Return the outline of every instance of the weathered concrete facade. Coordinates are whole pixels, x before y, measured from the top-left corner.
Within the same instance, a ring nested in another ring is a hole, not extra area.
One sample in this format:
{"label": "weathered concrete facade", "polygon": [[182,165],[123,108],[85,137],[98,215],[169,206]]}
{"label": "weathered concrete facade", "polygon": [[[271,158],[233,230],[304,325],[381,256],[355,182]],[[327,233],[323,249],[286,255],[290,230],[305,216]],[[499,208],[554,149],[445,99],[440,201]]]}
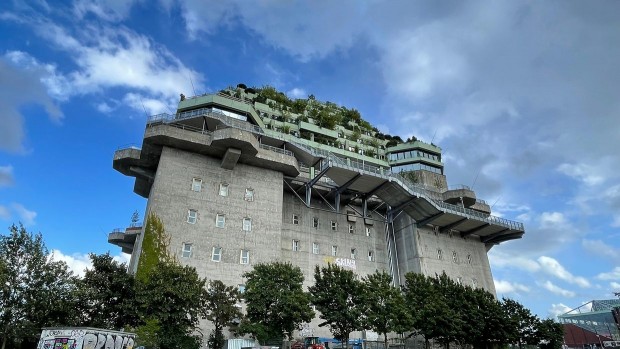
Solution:
{"label": "weathered concrete facade", "polygon": [[[146,211],[158,214],[171,238],[170,251],[181,263],[195,267],[200,276],[244,288],[243,274],[259,262],[284,261],[300,267],[305,277],[305,286],[311,286],[315,266],[333,263],[352,269],[361,277],[382,269],[391,273],[395,284],[403,284],[405,273],[412,272],[433,276],[444,272],[459,283],[496,293],[486,252],[494,245],[523,236],[523,224],[490,215],[490,207],[465,186],[449,187],[442,168],[413,170],[405,176],[390,170],[388,161],[379,160],[374,164],[341,155],[349,151],[261,128],[262,120],[254,118],[255,110],[245,102],[206,96],[203,102],[198,101],[174,115],[158,115],[148,120],[142,149],[121,149],[114,154],[114,169],[136,178],[134,191],[148,199]],[[417,142],[397,146],[393,162],[398,166],[421,159],[431,164],[440,164],[439,148]],[[123,234],[118,232],[110,234],[109,241],[132,253],[131,269],[136,270],[141,248],[142,234],[134,229]],[[304,334],[330,336],[327,328],[319,328],[316,319],[304,329]],[[432,153],[419,153],[428,147]]]}

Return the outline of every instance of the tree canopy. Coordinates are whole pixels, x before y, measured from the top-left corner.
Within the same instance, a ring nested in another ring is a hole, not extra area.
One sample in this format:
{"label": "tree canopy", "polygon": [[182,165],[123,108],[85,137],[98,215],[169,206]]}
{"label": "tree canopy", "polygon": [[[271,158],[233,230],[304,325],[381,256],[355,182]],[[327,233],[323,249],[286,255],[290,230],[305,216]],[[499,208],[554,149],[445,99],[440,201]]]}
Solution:
{"label": "tree canopy", "polygon": [[0,335],[2,339],[2,349],[6,347],[17,347],[22,343],[36,343],[42,326],[71,325],[76,323],[75,302],[75,285],[72,273],[68,269],[66,263],[53,260],[43,241],[41,234],[28,233],[22,224],[18,226],[12,225],[9,229],[9,234],[5,236],[0,236],[0,283]]}
{"label": "tree canopy", "polygon": [[280,341],[284,338],[291,338],[294,330],[299,329],[301,324],[310,321],[314,316],[314,312],[310,306],[310,297],[308,293],[303,291],[303,284],[304,278],[300,268],[289,263],[277,262],[254,265],[253,270],[242,274],[247,280],[243,296],[246,303],[246,317],[242,322],[239,329],[240,333],[250,334],[262,344],[272,341]]}
{"label": "tree canopy", "polygon": [[320,268],[317,264],[314,273],[315,284],[309,288],[312,298],[312,303],[320,313],[320,318],[325,321],[319,325],[322,326],[328,325],[335,338],[344,343],[348,346],[348,341],[350,332],[363,329],[363,320],[362,322],[363,308],[362,302],[363,291],[362,284],[354,272],[330,263],[325,267]]}

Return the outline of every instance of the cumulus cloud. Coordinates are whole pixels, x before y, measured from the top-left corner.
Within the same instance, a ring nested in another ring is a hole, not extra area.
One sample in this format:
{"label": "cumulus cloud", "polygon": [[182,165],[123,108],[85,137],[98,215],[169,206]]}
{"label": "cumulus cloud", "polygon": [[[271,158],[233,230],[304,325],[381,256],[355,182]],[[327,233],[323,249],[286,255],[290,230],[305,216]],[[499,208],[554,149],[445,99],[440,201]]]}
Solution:
{"label": "cumulus cloud", "polygon": [[554,318],[558,316],[566,313],[573,309],[561,303],[558,304],[552,304],[551,308],[548,311],[550,316]]}
{"label": "cumulus cloud", "polygon": [[526,257],[521,256],[517,256],[510,254],[498,249],[493,249],[488,253],[489,261],[493,267],[506,269],[510,268],[523,270],[529,272],[535,272],[540,270],[540,266],[537,261]]}
{"label": "cumulus cloud", "polygon": [[25,134],[23,117],[20,112],[21,107],[28,104],[39,104],[44,108],[50,118],[55,121],[62,119],[63,114],[48,93],[48,87],[45,82],[53,68],[49,66],[42,66],[35,62],[25,62],[21,59],[25,55],[19,52],[10,52],[0,57],[0,74],[7,83],[0,84],[0,121],[0,150],[18,153],[26,150],[24,143]]}
{"label": "cumulus cloud", "polygon": [[85,254],[75,253],[71,255],[67,255],[63,253],[57,249],[52,249],[50,259],[57,261],[64,261],[68,266],[71,271],[76,275],[80,277],[84,276],[86,269],[89,269],[93,266],[87,253]]}
{"label": "cumulus cloud", "polygon": [[601,240],[596,240],[582,239],[582,245],[584,249],[594,255],[606,258],[612,261],[620,261],[620,249],[614,247],[606,243]]}
{"label": "cumulus cloud", "polygon": [[6,166],[0,166],[0,187],[13,185],[14,181],[13,168],[10,164]]}
{"label": "cumulus cloud", "polygon": [[562,296],[571,298],[576,296],[575,292],[571,291],[561,288],[558,286],[549,281],[547,281],[541,285],[549,291],[555,294]]}
{"label": "cumulus cloud", "polygon": [[288,91],[287,94],[289,97],[296,98],[307,98],[308,96],[307,92],[304,89],[296,87]]}
{"label": "cumulus cloud", "polygon": [[585,288],[591,286],[589,281],[582,277],[573,275],[564,268],[558,261],[553,258],[545,256],[541,256],[537,260],[541,267],[542,271],[550,275],[569,283],[575,284],[581,287]]}
{"label": "cumulus cloud", "polygon": [[37,215],[37,213],[26,208],[21,204],[17,203],[13,203],[12,205],[12,209],[16,212],[21,222],[26,226],[31,226],[35,224],[35,219]]}
{"label": "cumulus cloud", "polygon": [[[61,251],[57,249],[52,249],[50,256],[50,260],[60,261],[64,261],[68,266],[71,271],[77,276],[82,277],[85,275],[86,270],[90,270],[93,266],[88,253],[80,253],[66,254]],[[131,255],[123,253],[118,254],[120,255],[113,256],[113,260],[117,262],[122,263],[128,264],[130,259]]]}
{"label": "cumulus cloud", "polygon": [[584,164],[569,164],[565,163],[558,166],[558,171],[576,179],[582,181],[587,185],[591,186],[599,184],[603,182],[605,178],[597,173],[593,172],[591,168]]}
{"label": "cumulus cloud", "polygon": [[529,292],[530,288],[522,284],[512,282],[504,280],[494,280],[497,295],[498,294],[504,294],[524,292]]}
{"label": "cumulus cloud", "polygon": [[597,278],[601,280],[620,280],[620,267],[616,267],[610,272],[601,273],[597,275]]}
{"label": "cumulus cloud", "polygon": [[0,219],[6,220],[10,220],[11,216],[11,214],[9,210],[6,206],[0,205]]}

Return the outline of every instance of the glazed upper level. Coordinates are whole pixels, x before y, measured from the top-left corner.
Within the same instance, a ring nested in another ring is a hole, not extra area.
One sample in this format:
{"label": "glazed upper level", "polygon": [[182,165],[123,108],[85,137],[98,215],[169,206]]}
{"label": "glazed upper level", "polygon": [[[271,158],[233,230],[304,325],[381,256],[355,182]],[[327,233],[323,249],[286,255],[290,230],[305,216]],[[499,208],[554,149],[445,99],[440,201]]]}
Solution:
{"label": "glazed upper level", "polygon": [[217,94],[208,94],[186,98],[182,97],[176,114],[185,116],[194,110],[208,109],[255,125],[268,135],[279,135],[289,137],[294,137],[296,141],[318,149],[326,150],[339,156],[369,163],[398,172],[402,171],[423,170],[443,174],[443,164],[441,158],[441,148],[412,138],[405,143],[398,137],[381,134],[376,128],[372,128],[369,123],[360,118],[357,122],[352,120],[338,120],[341,124],[334,124],[330,117],[338,118],[333,114],[351,112],[345,108],[328,102],[324,104],[313,99],[304,100],[307,106],[302,113],[295,113],[290,106],[284,106],[271,99],[261,100],[252,89],[237,88],[224,90]]}

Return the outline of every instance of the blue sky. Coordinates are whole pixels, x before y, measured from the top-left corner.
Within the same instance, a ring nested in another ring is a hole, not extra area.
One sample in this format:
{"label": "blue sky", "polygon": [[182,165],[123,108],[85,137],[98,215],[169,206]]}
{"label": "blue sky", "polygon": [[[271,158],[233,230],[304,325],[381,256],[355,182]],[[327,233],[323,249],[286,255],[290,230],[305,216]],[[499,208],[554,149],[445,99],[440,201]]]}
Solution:
{"label": "blue sky", "polygon": [[551,316],[593,299],[609,298],[620,289],[620,64],[620,21],[620,2],[540,1],[265,1],[249,4],[243,1],[111,0],[57,1],[4,1],[0,6],[0,221],[5,226],[21,221],[32,231],[41,231],[49,248],[78,271],[87,266],[87,254],[110,251],[122,259],[119,249],[106,243],[110,230],[128,225],[133,210],[143,213],[146,201],[132,192],[134,180],[112,170],[112,155],[117,148],[141,142],[146,114],[174,111],[179,94],[212,92],[242,82],[250,86],[272,85],[294,97],[314,96],[360,110],[363,117],[384,131],[406,138],[412,136],[441,145],[449,183],[473,186],[479,197],[493,204],[494,214],[526,223],[526,237],[494,247],[489,254],[498,295],[516,299],[542,317]]}

